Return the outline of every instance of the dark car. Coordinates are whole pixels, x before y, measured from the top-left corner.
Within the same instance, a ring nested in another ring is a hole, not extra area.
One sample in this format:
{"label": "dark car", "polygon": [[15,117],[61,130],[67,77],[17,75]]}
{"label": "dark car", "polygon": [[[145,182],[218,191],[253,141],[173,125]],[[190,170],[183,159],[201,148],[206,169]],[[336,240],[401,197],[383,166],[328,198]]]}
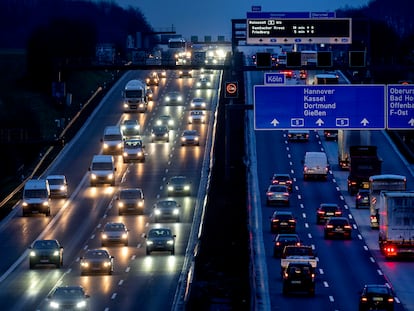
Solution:
{"label": "dark car", "polygon": [[168,195],[190,195],[191,191],[191,183],[186,176],[179,175],[177,176],[172,176],[167,183],[167,191]]}
{"label": "dark car", "polygon": [[185,130],[182,132],[181,139],[181,146],[199,146],[200,144],[200,135],[197,130]]}
{"label": "dark car", "polygon": [[271,217],[270,218],[270,229],[272,233],[278,233],[282,232],[293,233],[296,231],[296,220],[292,212],[288,211],[275,211]]}
{"label": "dark car", "polygon": [[144,205],[144,196],[142,188],[125,188],[120,190],[117,197],[116,197],[119,215],[123,215],[125,213],[130,212],[143,214],[145,206]]}
{"label": "dark car", "polygon": [[151,130],[151,141],[154,142],[158,141],[169,142],[169,129],[167,126],[163,125],[155,125]]}
{"label": "dark car", "polygon": [[266,205],[271,205],[278,204],[287,205],[287,207],[290,203],[290,194],[287,186],[281,185],[270,185],[267,190],[266,193]]}
{"label": "dark car", "polygon": [[124,163],[135,162],[145,162],[146,155],[145,154],[145,147],[141,139],[126,139],[123,143],[123,150],[122,154],[123,160]]}
{"label": "dark car", "polygon": [[382,284],[366,284],[361,292],[359,303],[359,311],[374,310],[381,310],[394,311],[394,295],[392,290],[389,286]]}
{"label": "dark car", "polygon": [[361,189],[361,191],[360,189],[356,195],[355,202],[355,204],[356,208],[360,208],[362,206],[370,206],[370,192],[369,190]]}
{"label": "dark car", "polygon": [[338,130],[324,130],[324,136],[326,140],[337,140],[338,136]]}
{"label": "dark car", "polygon": [[313,297],[315,294],[315,273],[314,269],[310,263],[304,262],[290,262],[287,267],[283,274],[283,294],[285,295],[291,292],[306,292]]}
{"label": "dark car", "polygon": [[114,257],[109,254],[107,250],[103,249],[91,249],[87,250],[83,257],[80,258],[81,275],[90,274],[104,273],[110,275],[113,273],[114,263]]}
{"label": "dark car", "polygon": [[151,228],[145,236],[146,240],[146,254],[149,255],[154,251],[169,251],[173,256],[175,253],[175,236],[169,228]]}
{"label": "dark car", "polygon": [[301,245],[301,242],[298,234],[286,233],[281,233],[276,235],[273,241],[273,256],[276,257],[280,257],[282,253],[285,246],[290,245],[294,245],[298,246]]}
{"label": "dark car", "polygon": [[327,239],[331,237],[340,237],[348,239],[351,239],[352,227],[350,224],[348,219],[344,217],[332,217],[330,218],[329,218],[324,227],[324,238]]}
{"label": "dark car", "polygon": [[167,200],[160,200],[155,203],[153,207],[154,207],[153,212],[154,220],[155,222],[159,222],[161,220],[175,220],[176,222],[180,222],[181,206],[177,201],[169,199],[165,199]]}
{"label": "dark car", "polygon": [[342,211],[338,205],[334,203],[321,203],[319,207],[316,212],[316,222],[317,224],[321,224],[322,222],[326,222],[329,218],[334,217],[338,217],[342,216]]}
{"label": "dark car", "polygon": [[88,303],[87,301],[90,296],[86,294],[82,286],[57,286],[54,290],[47,298],[50,310],[88,310]]}
{"label": "dark car", "polygon": [[36,240],[30,248],[29,258],[29,265],[30,269],[34,268],[38,265],[54,265],[58,268],[62,267],[63,263],[63,248],[56,239],[51,239],[49,240]]}
{"label": "dark car", "polygon": [[271,183],[275,185],[283,185],[288,187],[289,192],[292,192],[293,188],[293,180],[290,174],[274,173],[271,179]]}

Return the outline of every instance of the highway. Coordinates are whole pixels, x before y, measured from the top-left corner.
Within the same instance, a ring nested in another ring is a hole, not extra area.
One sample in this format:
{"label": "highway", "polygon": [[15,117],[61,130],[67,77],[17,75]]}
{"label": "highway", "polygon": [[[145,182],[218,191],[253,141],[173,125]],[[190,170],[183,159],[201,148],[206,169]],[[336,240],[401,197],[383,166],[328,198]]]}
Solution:
{"label": "highway", "polygon": [[[256,167],[252,180],[257,179],[257,184],[252,183],[251,187],[256,195],[255,206],[258,210],[257,216],[258,232],[263,234],[258,237],[258,245],[263,247],[259,263],[260,270],[264,272],[262,278],[265,288],[262,303],[271,310],[357,310],[360,290],[366,283],[389,283],[396,292],[395,310],[414,310],[413,289],[411,281],[414,276],[413,262],[385,261],[378,249],[378,231],[371,230],[369,226],[369,211],[365,209],[355,210],[355,198],[348,195],[346,183],[347,172],[339,170],[337,158],[337,143],[333,141],[326,141],[323,136],[323,131],[311,131],[310,142],[292,142],[287,140],[286,131],[256,131],[252,136],[252,155],[257,157],[253,162]],[[280,259],[273,257],[273,246],[272,242],[274,235],[270,231],[270,216],[275,209],[292,211],[297,219],[297,231],[304,244],[313,246],[317,254],[318,261],[316,277],[316,294],[314,298],[302,294],[286,296],[282,295],[282,282],[280,272]],[[323,225],[316,225],[316,209],[320,203],[337,203],[351,222],[353,229],[351,240],[325,240],[323,234]],[[399,155],[383,131],[371,131],[371,143],[379,147],[379,156],[383,159],[383,172],[407,175],[408,189],[412,189],[414,180],[409,167]],[[273,173],[290,173],[294,180],[294,189],[292,193],[290,207],[267,207],[265,193]],[[311,180],[304,181],[302,160],[306,151],[323,151],[327,154],[331,170],[327,181]],[[263,84],[263,73],[252,73],[248,75],[249,85]],[[293,78],[288,83],[305,83]],[[248,97],[252,98],[252,89]],[[253,123],[253,113],[250,119]],[[254,127],[252,122],[250,128]]]}
{"label": "highway", "polygon": [[[57,285],[82,285],[89,296],[89,310],[136,310],[137,305],[142,310],[168,310],[172,307],[184,261],[193,218],[199,210],[205,194],[205,188],[199,189],[200,180],[206,179],[209,154],[204,152],[211,144],[211,140],[220,79],[218,70],[212,75],[213,87],[209,90],[196,90],[195,83],[201,73],[195,72],[193,78],[178,79],[175,71],[169,71],[158,87],[154,87],[154,100],[150,105],[147,113],[124,113],[122,109],[121,92],[127,81],[134,78],[145,79],[146,71],[128,71],[111,89],[74,139],[67,144],[59,156],[45,174],[65,174],[68,180],[70,197],[66,199],[52,199],[52,216],[36,215],[23,218],[19,204],[0,225],[0,248],[2,255],[0,263],[0,309],[5,310],[47,310],[47,297]],[[138,118],[147,154],[145,163],[124,164],[121,156],[116,156],[116,186],[90,187],[88,168],[94,154],[100,154],[102,150],[101,138],[105,126],[119,124],[123,118]],[[104,224],[111,221],[123,221],[129,230],[129,246],[110,245],[105,247],[114,258],[115,263],[113,275],[93,275],[81,276],[79,259],[87,249],[101,248],[100,232]],[[171,197],[182,205],[182,215],[180,222],[154,223],[151,208],[156,201],[167,197],[166,184],[169,178],[175,175],[185,175],[190,179],[192,187],[191,196]],[[59,269],[48,267],[29,268],[28,248],[36,239],[57,239],[64,248],[63,267]],[[146,257],[144,234],[153,226],[168,226],[176,236],[175,255],[155,252]],[[120,187],[141,187],[145,196],[145,215],[129,215],[119,216],[114,199]],[[149,137],[151,127],[157,116],[170,114],[178,124],[170,132],[170,142],[152,142]],[[208,103],[206,124],[188,124],[188,104],[193,97],[204,97]],[[201,136],[200,146],[180,146],[181,131],[188,128],[198,129]],[[163,100],[168,91],[181,91],[185,104],[177,106],[166,106]]]}

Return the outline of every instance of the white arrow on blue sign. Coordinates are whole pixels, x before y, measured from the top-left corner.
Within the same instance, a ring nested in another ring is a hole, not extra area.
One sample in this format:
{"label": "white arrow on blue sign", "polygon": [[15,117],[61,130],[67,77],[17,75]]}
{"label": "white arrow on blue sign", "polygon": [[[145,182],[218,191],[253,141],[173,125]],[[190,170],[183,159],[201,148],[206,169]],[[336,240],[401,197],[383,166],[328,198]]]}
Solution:
{"label": "white arrow on blue sign", "polygon": [[256,130],[307,129],[384,129],[386,124],[385,107],[385,85],[313,85],[309,86],[299,85],[274,86],[268,85],[255,85],[254,90],[254,118]]}
{"label": "white arrow on blue sign", "polygon": [[285,76],[283,73],[279,73],[268,72],[264,73],[264,84],[267,85],[276,85],[285,84],[286,82]]}

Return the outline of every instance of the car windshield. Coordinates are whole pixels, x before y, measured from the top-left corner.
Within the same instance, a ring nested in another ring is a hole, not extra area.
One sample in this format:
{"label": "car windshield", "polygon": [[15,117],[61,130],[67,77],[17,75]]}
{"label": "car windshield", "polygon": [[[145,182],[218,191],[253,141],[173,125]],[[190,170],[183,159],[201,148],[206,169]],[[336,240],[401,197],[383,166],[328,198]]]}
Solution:
{"label": "car windshield", "polygon": [[140,140],[129,140],[124,142],[124,147],[127,148],[135,148],[133,149],[137,148],[142,147],[142,141]]}
{"label": "car windshield", "polygon": [[120,199],[135,199],[140,198],[140,192],[137,190],[122,190],[119,195]]}
{"label": "car windshield", "polygon": [[273,186],[271,187],[270,187],[269,191],[274,192],[286,192],[286,187],[282,186]]}
{"label": "car windshield", "polygon": [[291,237],[283,236],[285,237],[281,237],[277,240],[279,241],[284,242],[296,242],[298,239],[295,237]]}
{"label": "car windshield", "polygon": [[84,293],[82,289],[78,288],[57,288],[54,293],[53,297],[56,298],[80,298],[84,297]]}
{"label": "car windshield", "polygon": [[331,218],[329,221],[329,223],[334,225],[337,226],[337,225],[341,226],[348,225],[348,221],[345,219],[335,219]]}
{"label": "car windshield", "polygon": [[378,294],[387,294],[389,293],[388,289],[384,286],[368,286],[366,290],[367,293]]}
{"label": "car windshield", "polygon": [[186,131],[182,134],[185,136],[191,136],[196,135],[197,132],[192,130],[187,130],[189,131]]}
{"label": "car windshield", "polygon": [[122,135],[116,134],[112,134],[108,135],[105,135],[104,140],[107,141],[117,141],[122,140]]}
{"label": "car windshield", "polygon": [[89,259],[105,259],[109,257],[109,255],[106,251],[102,250],[90,250],[85,254],[84,258]]}
{"label": "car windshield", "polygon": [[292,215],[286,214],[276,214],[274,217],[281,220],[288,220],[293,218]]}
{"label": "car windshield", "polygon": [[27,198],[47,198],[48,196],[47,190],[43,189],[26,189],[24,192],[24,197]]}
{"label": "car windshield", "polygon": [[171,232],[170,230],[162,229],[154,229],[149,231],[148,235],[150,238],[163,237],[167,237],[171,236]]}
{"label": "car windshield", "polygon": [[174,184],[182,184],[186,183],[186,178],[184,177],[175,177],[171,178],[170,182]]}
{"label": "car windshield", "polygon": [[125,226],[123,224],[113,223],[108,223],[110,224],[106,224],[104,228],[104,231],[123,231],[125,230]]}
{"label": "car windshield", "polygon": [[63,179],[53,178],[49,178],[47,179],[49,184],[50,185],[60,185],[64,184],[64,183]]}
{"label": "car windshield", "polygon": [[166,201],[161,201],[157,202],[157,207],[175,207],[177,206],[177,202],[176,201],[168,200],[164,200]]}
{"label": "car windshield", "polygon": [[338,207],[337,206],[329,205],[325,205],[320,208],[323,208],[321,209],[325,211],[332,212],[338,210]]}
{"label": "car windshield", "polygon": [[92,170],[112,170],[112,163],[108,162],[94,162],[92,165]]}
{"label": "car windshield", "polygon": [[58,248],[58,245],[56,241],[52,240],[38,240],[40,241],[36,241],[33,245],[33,248],[38,249],[51,249]]}

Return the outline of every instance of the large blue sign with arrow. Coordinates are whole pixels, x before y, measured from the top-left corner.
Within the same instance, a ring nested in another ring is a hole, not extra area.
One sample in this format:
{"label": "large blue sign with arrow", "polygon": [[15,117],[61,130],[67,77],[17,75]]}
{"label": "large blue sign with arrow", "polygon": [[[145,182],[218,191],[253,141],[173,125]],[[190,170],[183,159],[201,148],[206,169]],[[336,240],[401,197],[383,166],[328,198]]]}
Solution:
{"label": "large blue sign with arrow", "polygon": [[387,128],[392,129],[414,129],[414,85],[387,85],[387,101],[388,99],[387,112],[388,116],[387,121],[388,121]]}
{"label": "large blue sign with arrow", "polygon": [[295,129],[384,129],[386,125],[385,106],[385,85],[316,85],[306,86],[302,85],[282,86],[256,85],[254,89],[254,98],[255,130]]}

